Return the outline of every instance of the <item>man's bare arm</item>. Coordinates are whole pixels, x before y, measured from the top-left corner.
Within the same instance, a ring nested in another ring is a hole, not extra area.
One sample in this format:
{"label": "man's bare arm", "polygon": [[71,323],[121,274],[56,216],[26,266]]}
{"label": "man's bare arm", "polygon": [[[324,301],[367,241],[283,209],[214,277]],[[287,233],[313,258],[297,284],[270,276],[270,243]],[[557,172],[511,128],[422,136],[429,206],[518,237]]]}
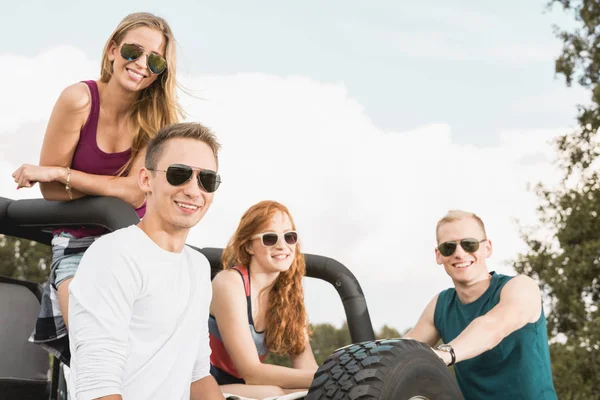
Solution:
{"label": "man's bare arm", "polygon": [[[456,357],[456,362],[470,359],[496,347],[505,337],[529,323],[537,322],[542,312],[541,295],[537,284],[530,277],[519,275],[510,280],[504,287],[501,293],[500,302],[486,314],[473,320],[462,333],[449,343],[453,347]],[[448,365],[451,357],[448,353],[435,351]]]}
{"label": "man's bare arm", "polygon": [[415,326],[403,337],[406,339],[413,339],[428,344],[429,346],[433,346],[440,340],[440,336],[434,324],[434,318],[435,308],[437,303],[438,295],[436,295],[429,303],[426,307]]}

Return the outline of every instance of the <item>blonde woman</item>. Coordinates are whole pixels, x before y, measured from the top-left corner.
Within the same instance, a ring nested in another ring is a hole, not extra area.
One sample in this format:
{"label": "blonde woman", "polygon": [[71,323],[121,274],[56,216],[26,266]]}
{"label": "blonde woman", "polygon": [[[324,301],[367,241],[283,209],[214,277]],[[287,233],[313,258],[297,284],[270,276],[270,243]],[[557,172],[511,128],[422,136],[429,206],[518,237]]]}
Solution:
{"label": "blonde woman", "polygon": [[[302,282],[306,267],[303,255],[300,251],[295,225],[288,209],[282,204],[272,201],[263,201],[251,207],[242,217],[237,229],[223,253],[223,270],[213,279],[213,297],[210,309],[209,327],[211,350],[211,373],[220,385],[223,392],[245,397],[258,398],[281,395],[289,392],[307,390],[318,367],[310,345],[307,317],[305,310]],[[270,351],[291,357],[292,368],[266,364],[262,362]]]}
{"label": "blonde woman", "polygon": [[[107,41],[102,56],[100,79],[75,83],[63,90],[53,109],[44,138],[39,166],[24,164],[12,174],[19,188],[29,188],[39,182],[43,197],[48,200],[69,201],[89,195],[118,197],[131,205],[142,218],[145,211],[145,195],[137,184],[138,174],[143,164],[146,143],[163,127],[179,121],[183,114],[176,95],[176,55],[175,40],[171,29],[164,19],[148,13],[135,13],[124,17]],[[50,279],[46,289],[41,312],[31,341],[44,344],[52,352],[52,342],[66,336],[68,324],[68,288],[84,252],[97,237],[106,232],[102,229],[80,227],[55,229],[52,243],[53,257]],[[56,354],[64,361],[69,358]],[[50,295],[50,291],[57,291],[57,295]]]}

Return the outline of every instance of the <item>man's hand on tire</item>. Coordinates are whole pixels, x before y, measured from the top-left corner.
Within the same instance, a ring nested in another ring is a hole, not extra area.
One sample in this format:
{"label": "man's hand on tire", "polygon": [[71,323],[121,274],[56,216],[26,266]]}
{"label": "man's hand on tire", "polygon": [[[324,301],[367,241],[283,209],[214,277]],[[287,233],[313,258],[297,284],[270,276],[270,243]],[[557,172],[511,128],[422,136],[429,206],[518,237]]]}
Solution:
{"label": "man's hand on tire", "polygon": [[447,366],[451,363],[452,359],[450,353],[443,351],[438,350],[436,349],[432,349],[434,352],[442,361]]}

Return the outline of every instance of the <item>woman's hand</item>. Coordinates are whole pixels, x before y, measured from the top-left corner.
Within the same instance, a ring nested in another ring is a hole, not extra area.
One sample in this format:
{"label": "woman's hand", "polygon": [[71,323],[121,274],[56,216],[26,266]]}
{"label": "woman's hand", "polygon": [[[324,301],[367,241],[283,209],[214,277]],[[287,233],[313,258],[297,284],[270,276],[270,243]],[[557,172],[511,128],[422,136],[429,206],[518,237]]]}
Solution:
{"label": "woman's hand", "polygon": [[41,166],[26,164],[24,164],[16,170],[12,175],[18,186],[17,189],[24,187],[25,188],[32,188],[37,182],[47,183],[55,181],[62,175],[66,175],[66,168],[58,167]]}

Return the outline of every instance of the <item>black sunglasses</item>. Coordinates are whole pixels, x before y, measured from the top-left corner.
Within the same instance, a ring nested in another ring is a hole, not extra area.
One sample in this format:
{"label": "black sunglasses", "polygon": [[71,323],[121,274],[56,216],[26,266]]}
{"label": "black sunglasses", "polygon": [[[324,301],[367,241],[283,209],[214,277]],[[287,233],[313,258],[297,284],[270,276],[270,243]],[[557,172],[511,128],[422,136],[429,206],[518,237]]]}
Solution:
{"label": "black sunglasses", "polygon": [[[266,233],[260,233],[252,236],[251,239],[260,238],[262,243],[264,247],[270,247],[275,246],[278,242],[280,238],[280,234],[273,232],[264,232]],[[289,245],[295,245],[298,239],[298,235],[296,231],[288,231],[282,235],[285,242]]]}
{"label": "black sunglasses", "polygon": [[166,178],[168,183],[174,186],[179,186],[189,182],[194,174],[194,170],[198,170],[197,181],[200,188],[209,193],[212,193],[216,191],[220,185],[221,181],[220,175],[214,171],[206,169],[195,168],[182,164],[172,164],[166,170],[152,169],[148,169],[151,171],[157,171],[166,172]]}
{"label": "black sunglasses", "polygon": [[[157,53],[151,51],[148,55],[146,60],[147,66],[151,73],[158,75],[162,73],[167,67],[167,63],[166,59]],[[122,58],[128,61],[134,61],[138,59],[144,55],[144,48],[136,44],[125,43],[121,46],[120,53]]]}
{"label": "black sunglasses", "polygon": [[447,257],[452,255],[456,251],[458,243],[462,247],[465,252],[472,253],[476,252],[479,248],[481,243],[488,239],[479,240],[472,238],[466,238],[459,241],[450,241],[442,243],[437,247],[439,251],[443,256]]}

